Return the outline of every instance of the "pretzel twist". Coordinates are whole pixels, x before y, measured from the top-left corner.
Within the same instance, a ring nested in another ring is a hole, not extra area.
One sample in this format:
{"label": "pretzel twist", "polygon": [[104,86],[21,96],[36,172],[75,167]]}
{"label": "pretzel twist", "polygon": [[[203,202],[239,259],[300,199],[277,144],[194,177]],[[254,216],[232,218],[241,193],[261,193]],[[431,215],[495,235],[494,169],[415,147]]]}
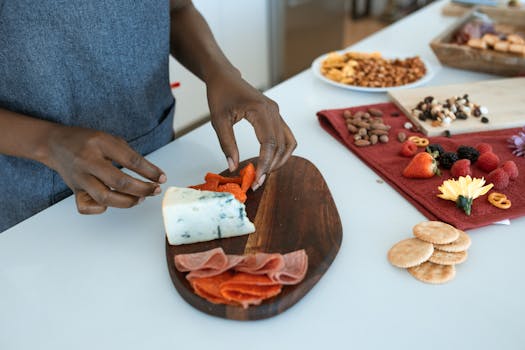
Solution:
{"label": "pretzel twist", "polygon": [[429,141],[427,138],[423,138],[418,136],[411,136],[407,139],[410,141],[414,143],[418,147],[426,147],[429,145]]}
{"label": "pretzel twist", "polygon": [[510,208],[512,204],[505,194],[500,193],[496,192],[492,192],[488,197],[488,201],[494,206],[501,209],[506,209]]}

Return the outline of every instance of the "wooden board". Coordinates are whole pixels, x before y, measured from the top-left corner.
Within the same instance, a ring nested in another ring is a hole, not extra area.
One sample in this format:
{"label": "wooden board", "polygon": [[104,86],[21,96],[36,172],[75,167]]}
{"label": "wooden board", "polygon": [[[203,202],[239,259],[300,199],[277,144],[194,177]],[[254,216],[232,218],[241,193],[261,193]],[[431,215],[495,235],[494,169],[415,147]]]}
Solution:
{"label": "wooden board", "polygon": [[[249,235],[186,245],[170,246],[166,240],[166,253],[170,276],[175,287],[184,300],[199,310],[214,316],[239,320],[250,320],[263,319],[279,314],[296,303],[312,288],[327,270],[338,252],[342,238],[342,227],[337,209],[322,175],[312,163],[302,158],[293,156],[282,168],[268,176],[263,186],[255,192],[249,190],[246,205],[247,215],[255,225],[256,232]],[[304,280],[300,284],[292,286],[284,286],[281,293],[275,297],[267,300],[258,306],[252,306],[246,309],[236,306],[225,306],[211,303],[195,295],[184,274],[176,270],[174,263],[174,255],[204,251],[221,246],[227,254],[246,254],[258,252],[285,253],[304,248],[308,256],[308,270]],[[243,162],[240,167],[249,162],[256,163],[256,158]],[[230,172],[226,171],[222,174],[228,176]]]}
{"label": "wooden board", "polygon": [[[525,99],[523,95],[525,88],[525,78],[507,78],[480,82],[399,90],[394,90],[389,92],[390,97],[401,110],[410,118],[412,122],[419,126],[426,135],[431,136],[443,135],[444,131],[448,130],[453,134],[458,134],[521,127],[525,125]],[[411,116],[411,110],[428,95],[442,101],[453,96],[463,95],[468,93],[470,101],[487,107],[489,112],[487,116],[489,120],[488,124],[481,123],[480,118],[470,117],[465,120],[456,120],[446,127],[432,127],[429,121],[423,122]]]}
{"label": "wooden board", "polygon": [[489,16],[494,23],[496,31],[504,33],[520,33],[525,31],[525,9],[513,9],[489,7],[481,7],[474,8],[430,42],[431,47],[441,64],[457,68],[476,71],[505,76],[517,76],[525,74],[525,56],[518,54],[505,52],[501,52],[490,49],[484,50],[454,43],[454,35],[461,27],[475,18],[474,12],[477,11]]}

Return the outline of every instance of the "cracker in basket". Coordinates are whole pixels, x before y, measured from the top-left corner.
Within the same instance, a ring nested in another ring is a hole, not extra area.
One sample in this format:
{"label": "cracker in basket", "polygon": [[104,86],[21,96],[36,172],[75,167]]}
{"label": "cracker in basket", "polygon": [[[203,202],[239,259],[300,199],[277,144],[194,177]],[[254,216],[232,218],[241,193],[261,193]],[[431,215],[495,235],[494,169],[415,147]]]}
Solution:
{"label": "cracker in basket", "polygon": [[458,239],[448,244],[434,244],[434,248],[440,250],[440,251],[451,252],[459,252],[467,250],[470,246],[471,244],[471,240],[467,233],[461,230],[456,230],[460,233]]}
{"label": "cracker in basket", "polygon": [[444,265],[436,264],[428,261],[416,266],[408,268],[408,272],[417,279],[424,282],[432,284],[439,284],[447,282],[451,280],[455,277],[455,269],[454,265]]}
{"label": "cracker in basket", "polygon": [[418,238],[424,241],[435,244],[447,244],[452,242],[456,240],[459,236],[459,232],[452,226],[443,222],[437,221],[427,221],[416,224],[413,228],[413,234]]}
{"label": "cracker in basket", "polygon": [[392,265],[403,268],[412,267],[427,261],[434,251],[433,245],[430,243],[422,241],[416,238],[408,238],[397,243],[388,251],[388,259]]}
{"label": "cracker in basket", "polygon": [[431,262],[436,264],[447,265],[454,265],[459,264],[466,261],[468,255],[467,251],[455,252],[446,252],[435,249],[433,253],[429,260]]}

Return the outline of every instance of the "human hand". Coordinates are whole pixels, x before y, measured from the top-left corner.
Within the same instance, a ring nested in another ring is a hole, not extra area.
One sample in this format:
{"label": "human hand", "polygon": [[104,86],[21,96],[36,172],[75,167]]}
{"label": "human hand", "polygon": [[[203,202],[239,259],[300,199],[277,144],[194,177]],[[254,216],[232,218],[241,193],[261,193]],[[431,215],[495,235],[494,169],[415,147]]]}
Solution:
{"label": "human hand", "polygon": [[217,134],[222,149],[227,159],[230,172],[235,170],[239,163],[239,153],[234,134],[233,125],[244,118],[253,126],[257,138],[260,144],[260,152],[256,172],[256,179],[251,189],[255,190],[263,184],[267,174],[283,165],[289,158],[297,145],[296,141],[290,129],[279,114],[278,104],[258,91],[237,75],[233,74],[225,74],[207,83],[207,92],[212,124]]}
{"label": "human hand", "polygon": [[[141,202],[145,197],[160,194],[161,190],[159,183],[166,182],[166,176],[161,170],[132,149],[124,140],[102,132],[76,127],[59,126],[50,134],[46,164],[59,173],[65,182],[74,191],[78,211],[83,214],[96,214],[104,212],[108,207],[129,208]],[[143,181],[126,174],[117,168],[112,162],[131,170],[152,182]]]}

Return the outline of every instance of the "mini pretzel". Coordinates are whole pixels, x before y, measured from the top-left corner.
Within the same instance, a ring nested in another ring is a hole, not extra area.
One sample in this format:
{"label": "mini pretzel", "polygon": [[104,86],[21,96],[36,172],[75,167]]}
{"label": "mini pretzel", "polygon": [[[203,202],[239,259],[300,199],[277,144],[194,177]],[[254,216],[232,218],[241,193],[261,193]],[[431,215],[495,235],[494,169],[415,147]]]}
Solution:
{"label": "mini pretzel", "polygon": [[429,141],[427,138],[423,138],[416,136],[411,136],[407,139],[412,142],[417,145],[415,146],[421,147],[425,147],[429,145]]}
{"label": "mini pretzel", "polygon": [[501,209],[507,209],[511,207],[511,201],[507,198],[505,194],[494,192],[488,196],[488,201],[494,206]]}

